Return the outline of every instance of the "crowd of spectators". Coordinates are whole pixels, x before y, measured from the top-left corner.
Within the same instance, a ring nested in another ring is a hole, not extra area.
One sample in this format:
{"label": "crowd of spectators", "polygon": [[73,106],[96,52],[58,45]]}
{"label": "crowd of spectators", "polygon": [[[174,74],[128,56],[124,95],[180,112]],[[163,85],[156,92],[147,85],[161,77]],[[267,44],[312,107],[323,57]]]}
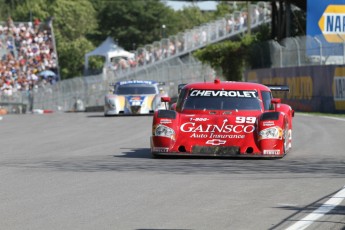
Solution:
{"label": "crowd of spectators", "polygon": [[[237,31],[247,26],[248,20],[248,13],[247,9],[242,11],[238,11],[221,19],[218,20],[211,24],[206,24],[188,31],[172,36],[168,38],[164,38],[160,41],[155,42],[151,45],[146,45],[145,47],[137,49],[136,51],[131,51],[135,54],[132,58],[124,57],[116,57],[112,60],[112,64],[111,68],[116,71],[127,71],[131,69],[150,64],[175,55],[176,54],[189,50],[193,48],[205,45],[210,41],[215,40],[226,35]],[[268,18],[271,16],[271,10],[265,5],[256,4],[252,6],[250,13],[251,24],[255,24]]]}
{"label": "crowd of spectators", "polygon": [[[5,97],[9,98],[18,91],[28,91],[34,88],[43,87],[47,84],[54,84],[57,79],[57,57],[51,32],[51,28],[47,24],[36,19],[32,22],[23,22],[15,23],[10,16],[6,22],[0,23],[0,95],[3,99]],[[45,70],[51,70],[56,74],[44,75],[40,75]]]}

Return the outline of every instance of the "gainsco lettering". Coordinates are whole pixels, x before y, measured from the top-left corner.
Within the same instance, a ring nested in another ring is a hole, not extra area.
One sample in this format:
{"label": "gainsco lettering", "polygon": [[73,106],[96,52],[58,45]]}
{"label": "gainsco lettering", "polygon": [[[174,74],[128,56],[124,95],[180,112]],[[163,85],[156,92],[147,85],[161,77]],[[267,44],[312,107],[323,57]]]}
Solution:
{"label": "gainsco lettering", "polygon": [[254,132],[255,128],[254,125],[245,125],[235,124],[237,125],[229,124],[228,125],[227,120],[224,120],[223,124],[219,126],[220,125],[212,124],[206,124],[208,125],[202,124],[196,125],[196,123],[192,122],[187,122],[182,124],[180,128],[181,132],[192,133],[216,133],[214,132],[223,133],[234,133],[238,134],[243,133],[250,133]]}
{"label": "gainsco lettering", "polygon": [[257,93],[256,91],[252,91],[234,90],[229,90],[231,91],[223,90],[203,90],[193,89],[195,90],[191,90],[189,96],[194,97],[236,97],[253,98],[257,98]]}

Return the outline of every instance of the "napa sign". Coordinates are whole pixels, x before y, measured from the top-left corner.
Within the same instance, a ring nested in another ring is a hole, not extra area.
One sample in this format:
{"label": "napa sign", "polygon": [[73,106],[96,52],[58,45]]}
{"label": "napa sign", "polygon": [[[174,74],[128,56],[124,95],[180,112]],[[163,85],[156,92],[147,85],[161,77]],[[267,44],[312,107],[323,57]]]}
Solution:
{"label": "napa sign", "polygon": [[329,5],[321,17],[318,24],[321,31],[327,41],[331,43],[341,43],[345,42],[345,5]]}
{"label": "napa sign", "polygon": [[307,35],[314,37],[317,36],[323,35],[323,38],[329,43],[345,43],[345,0],[308,0],[307,5]]}

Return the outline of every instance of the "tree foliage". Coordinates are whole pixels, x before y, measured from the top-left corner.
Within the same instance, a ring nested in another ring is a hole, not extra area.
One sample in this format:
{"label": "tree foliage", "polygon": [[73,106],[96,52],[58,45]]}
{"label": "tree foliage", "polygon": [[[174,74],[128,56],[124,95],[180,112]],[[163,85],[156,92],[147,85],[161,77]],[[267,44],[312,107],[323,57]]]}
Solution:
{"label": "tree foliage", "polygon": [[194,56],[204,63],[209,65],[214,69],[218,70],[218,75],[223,75],[227,80],[232,81],[241,81],[243,72],[249,52],[249,48],[253,41],[255,37],[246,35],[239,41],[227,41],[215,44],[211,44],[203,49],[194,52]]}

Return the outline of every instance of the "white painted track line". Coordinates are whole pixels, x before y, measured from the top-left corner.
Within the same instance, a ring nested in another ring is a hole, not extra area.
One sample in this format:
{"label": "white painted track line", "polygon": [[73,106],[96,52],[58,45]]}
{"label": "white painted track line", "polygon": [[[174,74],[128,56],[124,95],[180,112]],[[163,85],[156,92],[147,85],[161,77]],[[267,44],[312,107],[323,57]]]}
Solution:
{"label": "white painted track line", "polygon": [[342,202],[345,198],[345,185],[344,187],[327,201],[320,207],[316,210],[299,221],[287,228],[286,230],[301,230],[305,229],[312,224],[317,220],[322,217],[327,213],[329,212]]}

